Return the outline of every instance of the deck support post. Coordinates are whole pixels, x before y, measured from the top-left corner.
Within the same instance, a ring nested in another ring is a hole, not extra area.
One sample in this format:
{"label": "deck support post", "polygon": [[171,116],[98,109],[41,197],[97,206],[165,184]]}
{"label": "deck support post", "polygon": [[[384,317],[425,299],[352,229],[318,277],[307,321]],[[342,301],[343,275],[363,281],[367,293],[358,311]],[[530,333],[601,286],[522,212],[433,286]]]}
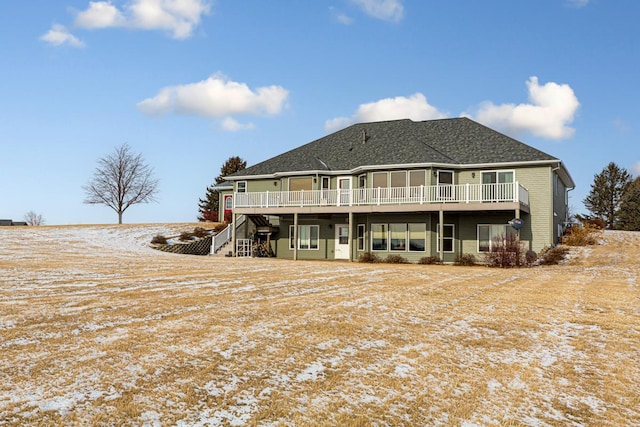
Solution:
{"label": "deck support post", "polygon": [[232,256],[235,257],[236,255],[236,220],[237,216],[235,212],[236,211],[232,212],[231,221],[231,232],[232,252]]}
{"label": "deck support post", "polygon": [[444,238],[444,216],[443,207],[441,203],[439,213],[439,225],[438,223],[439,231],[438,241],[439,247],[439,256],[441,261],[444,262],[444,244],[443,246]]}
{"label": "deck support post", "polygon": [[349,233],[349,262],[353,261],[353,231],[353,211],[352,213],[350,210],[348,219]]}
{"label": "deck support post", "polygon": [[298,240],[298,212],[294,213],[294,217],[293,238],[294,246],[293,255],[293,261],[297,260]]}

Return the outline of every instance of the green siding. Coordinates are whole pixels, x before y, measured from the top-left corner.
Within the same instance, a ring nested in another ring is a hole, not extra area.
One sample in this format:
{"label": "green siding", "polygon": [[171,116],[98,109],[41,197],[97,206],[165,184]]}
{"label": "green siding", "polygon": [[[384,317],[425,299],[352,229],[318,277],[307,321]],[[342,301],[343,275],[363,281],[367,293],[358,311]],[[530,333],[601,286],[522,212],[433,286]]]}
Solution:
{"label": "green siding", "polygon": [[516,180],[528,190],[529,194],[529,204],[530,214],[522,217],[526,224],[522,232],[523,238],[531,241],[531,246],[529,249],[539,252],[545,247],[554,245],[552,195],[551,166],[541,166],[539,167],[520,168],[516,169]]}

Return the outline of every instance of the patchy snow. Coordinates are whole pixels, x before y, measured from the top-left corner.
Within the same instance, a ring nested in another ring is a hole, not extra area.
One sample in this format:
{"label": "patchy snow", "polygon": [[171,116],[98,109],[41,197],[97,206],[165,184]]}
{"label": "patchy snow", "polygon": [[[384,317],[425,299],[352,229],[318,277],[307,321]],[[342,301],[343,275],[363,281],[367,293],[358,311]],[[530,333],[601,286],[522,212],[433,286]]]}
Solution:
{"label": "patchy snow", "polygon": [[180,226],[146,225],[12,228],[0,229],[0,385],[0,420],[2,425],[65,425],[218,426],[373,425],[494,426],[508,424],[543,426],[632,425],[640,416],[634,400],[639,393],[640,359],[639,295],[640,235],[605,231],[602,245],[576,250],[564,266],[506,270],[442,266],[380,265],[184,256],[155,251],[148,246],[154,234],[177,235]]}

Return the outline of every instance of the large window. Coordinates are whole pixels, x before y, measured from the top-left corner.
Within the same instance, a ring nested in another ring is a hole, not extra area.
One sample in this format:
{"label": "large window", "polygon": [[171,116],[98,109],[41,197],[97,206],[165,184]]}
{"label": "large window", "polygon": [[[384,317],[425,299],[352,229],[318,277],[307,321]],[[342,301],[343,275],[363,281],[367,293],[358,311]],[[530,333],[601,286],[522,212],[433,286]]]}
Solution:
{"label": "large window", "polygon": [[[422,252],[426,251],[426,224],[422,223],[393,223],[389,224],[371,224],[371,250],[376,251],[397,251]],[[358,226],[358,233],[360,233],[360,226],[362,226],[362,232],[364,235],[364,224]]]}
{"label": "large window", "polygon": [[422,223],[408,223],[409,245],[409,251],[413,251],[424,252],[426,249],[426,224]]}
{"label": "large window", "polygon": [[506,224],[478,224],[477,228],[478,240],[478,252],[490,252],[495,244],[497,240],[503,241],[508,236],[515,232],[512,227],[510,227]]}
{"label": "large window", "polygon": [[372,175],[372,188],[384,188],[388,187],[388,173],[386,172],[373,172]]}
{"label": "large window", "polygon": [[407,172],[405,171],[394,171],[390,173],[390,187],[406,187],[407,185]]}
{"label": "large window", "polygon": [[[454,252],[454,236],[455,228],[453,224],[443,224],[443,248],[444,252],[450,253]],[[437,223],[437,241],[436,248],[437,252],[440,252],[440,227]]]}
{"label": "large window", "polygon": [[357,250],[360,251],[364,251],[366,246],[365,239],[365,233],[366,231],[365,224],[358,224],[357,227]]}
{"label": "large window", "polygon": [[311,177],[301,177],[299,178],[289,178],[289,191],[299,191],[303,190],[308,191],[313,189],[313,183]]}
{"label": "large window", "polygon": [[416,187],[425,185],[425,171],[423,170],[413,170],[409,172],[409,186]]}
{"label": "large window", "polygon": [[390,251],[406,251],[407,247],[406,245],[407,239],[407,224],[389,224],[390,246]]}
{"label": "large window", "polygon": [[481,172],[483,188],[482,190],[483,196],[483,200],[491,202],[512,200],[514,197],[512,185],[505,185],[514,183],[514,171],[510,170],[505,171],[485,171]]}
{"label": "large window", "polygon": [[[319,249],[319,225],[298,225],[298,250],[315,250]],[[290,249],[294,249],[294,227],[292,224],[290,227]]]}
{"label": "large window", "polygon": [[387,226],[386,224],[371,224],[372,246],[372,251],[385,251],[388,249]]}

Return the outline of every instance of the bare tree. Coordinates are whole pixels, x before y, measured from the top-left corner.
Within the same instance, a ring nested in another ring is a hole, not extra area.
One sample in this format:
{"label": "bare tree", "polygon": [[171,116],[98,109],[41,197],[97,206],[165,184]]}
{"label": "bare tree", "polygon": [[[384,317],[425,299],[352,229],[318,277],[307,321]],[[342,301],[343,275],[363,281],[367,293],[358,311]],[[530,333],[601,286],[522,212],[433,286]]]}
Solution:
{"label": "bare tree", "polygon": [[122,215],[131,205],[155,201],[159,181],[153,177],[153,169],[146,164],[141,154],[134,154],[126,143],[115,149],[114,153],[99,159],[93,178],[87,185],[83,186],[86,196],[84,203],[91,204],[101,204],[109,207],[118,213],[118,223],[122,225]]}
{"label": "bare tree", "polygon": [[33,211],[30,211],[25,214],[24,219],[28,226],[38,226],[42,225],[46,222],[45,221],[42,215],[37,213]]}

